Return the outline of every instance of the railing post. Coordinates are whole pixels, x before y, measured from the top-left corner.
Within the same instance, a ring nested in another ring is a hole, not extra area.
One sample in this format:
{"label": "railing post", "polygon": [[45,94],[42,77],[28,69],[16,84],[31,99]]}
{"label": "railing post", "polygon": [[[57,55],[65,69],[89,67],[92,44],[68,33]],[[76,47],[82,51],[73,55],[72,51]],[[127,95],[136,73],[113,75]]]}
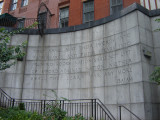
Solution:
{"label": "railing post", "polygon": [[119,114],[120,120],[121,120],[121,106],[119,106]]}
{"label": "railing post", "polygon": [[12,104],[12,109],[14,107],[15,99],[13,99]]}
{"label": "railing post", "polygon": [[44,113],[45,111],[45,99],[44,101]]}
{"label": "railing post", "polygon": [[43,109],[43,100],[41,100],[41,115],[43,111],[42,107]]}
{"label": "railing post", "polygon": [[0,108],[1,106],[2,96],[2,92],[1,94],[0,101]]}
{"label": "railing post", "polygon": [[62,110],[64,110],[64,99],[63,101],[62,104],[63,102],[62,106]]}
{"label": "railing post", "polygon": [[93,107],[93,102],[94,102],[92,98],[91,102],[92,106],[91,104],[92,114],[92,119],[93,117],[94,112]]}
{"label": "railing post", "polygon": [[61,99],[60,102],[60,109],[62,109],[61,106],[62,102],[61,104]]}
{"label": "railing post", "polygon": [[95,120],[96,120],[96,98],[95,100]]}

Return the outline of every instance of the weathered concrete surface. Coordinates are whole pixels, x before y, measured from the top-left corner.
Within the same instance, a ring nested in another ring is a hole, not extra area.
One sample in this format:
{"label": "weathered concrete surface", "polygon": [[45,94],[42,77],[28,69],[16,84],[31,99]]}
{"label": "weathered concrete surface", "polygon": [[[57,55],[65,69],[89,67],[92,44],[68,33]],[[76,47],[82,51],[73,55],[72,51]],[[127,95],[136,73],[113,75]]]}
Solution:
{"label": "weathered concrete surface", "polygon": [[[160,98],[158,95],[158,87],[156,84],[149,81],[149,76],[152,72],[155,66],[160,65],[160,32],[153,31],[157,28],[156,18],[150,18],[139,11],[135,11],[123,17],[100,26],[84,30],[73,32],[57,34],[49,34],[42,37],[35,35],[17,35],[12,38],[12,45],[18,44],[26,39],[28,42],[26,59],[22,62],[18,62],[16,65],[5,71],[0,73],[0,86],[9,94],[13,97],[26,99],[52,99],[43,95],[46,94],[53,97],[51,90],[53,89],[57,92],[58,96],[65,97],[70,99],[99,98],[108,108],[118,120],[119,115],[118,110],[118,105],[122,104],[128,108],[143,120],[158,120],[158,113]],[[125,110],[122,113],[122,120],[136,119]],[[152,57],[148,58],[144,56],[143,50],[147,50],[152,53]]]}

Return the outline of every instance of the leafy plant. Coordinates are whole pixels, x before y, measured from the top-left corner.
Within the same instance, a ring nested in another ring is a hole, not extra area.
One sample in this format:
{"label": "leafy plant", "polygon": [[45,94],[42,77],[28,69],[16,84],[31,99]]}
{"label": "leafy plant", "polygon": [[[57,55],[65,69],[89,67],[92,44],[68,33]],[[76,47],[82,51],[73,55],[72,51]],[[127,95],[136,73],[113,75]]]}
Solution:
{"label": "leafy plant", "polygon": [[15,64],[17,59],[21,59],[25,56],[25,52],[23,52],[23,50],[26,46],[27,45],[27,41],[23,42],[21,45],[13,46],[9,46],[10,40],[11,40],[11,36],[13,36],[13,35],[21,32],[25,30],[26,29],[35,27],[38,23],[36,21],[34,24],[26,28],[22,28],[17,30],[11,31],[13,32],[8,32],[8,31],[4,29],[6,28],[0,28],[0,70],[4,70],[11,67],[11,66]]}
{"label": "leafy plant", "polygon": [[25,110],[25,106],[24,103],[19,103],[18,107],[19,107],[20,110]]}
{"label": "leafy plant", "polygon": [[[44,115],[47,119],[48,120],[53,120],[51,119],[56,120],[63,120],[66,116],[67,112],[63,110],[60,108],[60,104],[58,99],[61,99],[59,98],[58,97],[58,96],[56,92],[57,91],[51,90],[52,94],[53,92],[53,97],[51,97],[55,100],[51,103],[46,105],[46,109],[45,110]],[[50,97],[52,96],[47,96],[45,93],[44,96]],[[66,100],[68,99],[64,98],[62,98]]]}
{"label": "leafy plant", "polygon": [[0,120],[43,120],[43,116],[38,114],[35,112],[33,113],[25,111],[26,110],[21,110],[17,107],[13,108],[5,108],[7,109],[3,108],[0,108]]}
{"label": "leafy plant", "polygon": [[160,86],[160,67],[156,67],[152,74],[151,73],[150,78],[151,80],[157,82]]}
{"label": "leafy plant", "polygon": [[[151,75],[150,76],[150,80],[154,81],[158,83],[159,86],[160,84],[160,65],[159,67],[155,67],[155,69]],[[156,21],[159,23],[160,23],[160,18],[155,20]],[[160,31],[160,28],[159,28],[154,31]]]}
{"label": "leafy plant", "polygon": [[[155,22],[156,20],[159,24],[160,23],[160,19],[156,19]],[[158,28],[154,31],[160,31],[160,28]]]}
{"label": "leafy plant", "polygon": [[57,106],[48,105],[47,108],[47,110],[44,114],[44,115],[47,119],[48,120],[53,120],[51,119],[58,120],[63,120],[66,116],[67,112],[65,112],[65,111],[61,109]]}

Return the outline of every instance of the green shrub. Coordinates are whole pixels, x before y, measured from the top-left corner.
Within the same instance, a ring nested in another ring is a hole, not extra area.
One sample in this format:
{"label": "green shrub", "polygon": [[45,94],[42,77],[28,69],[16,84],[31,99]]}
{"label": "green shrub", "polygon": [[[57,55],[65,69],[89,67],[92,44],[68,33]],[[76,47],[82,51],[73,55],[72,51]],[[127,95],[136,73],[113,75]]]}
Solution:
{"label": "green shrub", "polygon": [[35,111],[35,113],[28,112],[24,110],[20,110],[19,108],[11,108],[3,109],[5,108],[0,108],[0,118],[1,116],[0,120],[43,120],[43,116],[42,115],[38,115]]}
{"label": "green shrub", "polygon": [[19,107],[20,110],[25,110],[25,106],[24,103],[19,103],[18,107]]}
{"label": "green shrub", "polygon": [[47,120],[53,120],[51,119],[58,120],[63,120],[66,116],[67,112],[66,112],[58,107],[57,105],[47,105],[47,108],[45,112],[44,111],[44,115],[46,119]]}
{"label": "green shrub", "polygon": [[156,67],[152,74],[151,73],[150,78],[151,80],[157,82],[160,86],[160,67]]}

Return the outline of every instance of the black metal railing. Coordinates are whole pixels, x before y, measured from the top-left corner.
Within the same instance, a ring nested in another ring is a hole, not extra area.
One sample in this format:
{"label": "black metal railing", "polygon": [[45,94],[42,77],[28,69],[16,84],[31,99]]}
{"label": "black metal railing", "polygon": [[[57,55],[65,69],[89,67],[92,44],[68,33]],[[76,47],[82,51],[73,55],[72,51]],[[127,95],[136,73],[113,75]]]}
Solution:
{"label": "black metal railing", "polygon": [[136,120],[141,120],[138,116],[131,111],[129,109],[122,105],[119,105],[119,116],[120,120],[122,120],[122,108],[123,108],[136,118],[138,119]]}
{"label": "black metal railing", "polygon": [[1,89],[0,90],[0,107],[5,107],[3,108],[12,107],[14,100],[9,96]]}
{"label": "black metal railing", "polygon": [[[0,19],[0,26],[9,27],[18,28],[22,28],[31,26],[34,22],[37,22],[37,18],[16,18],[15,16],[13,20],[13,17],[6,17],[8,18],[4,18]],[[32,28],[34,29],[38,29],[37,25],[36,27]]]}
{"label": "black metal railing", "polygon": [[39,113],[40,114],[42,114],[49,108],[46,106],[51,105],[58,105],[58,107],[67,112],[67,116],[75,116],[76,114],[80,114],[86,118],[88,120],[91,118],[92,118],[95,120],[116,120],[114,117],[102,102],[98,99],[84,99],[66,100],[45,100],[27,99],[16,99],[12,98],[9,96],[0,88],[0,107],[6,107],[4,108],[11,107],[17,107],[20,103],[24,103],[25,109],[27,111],[35,112],[35,111]]}

